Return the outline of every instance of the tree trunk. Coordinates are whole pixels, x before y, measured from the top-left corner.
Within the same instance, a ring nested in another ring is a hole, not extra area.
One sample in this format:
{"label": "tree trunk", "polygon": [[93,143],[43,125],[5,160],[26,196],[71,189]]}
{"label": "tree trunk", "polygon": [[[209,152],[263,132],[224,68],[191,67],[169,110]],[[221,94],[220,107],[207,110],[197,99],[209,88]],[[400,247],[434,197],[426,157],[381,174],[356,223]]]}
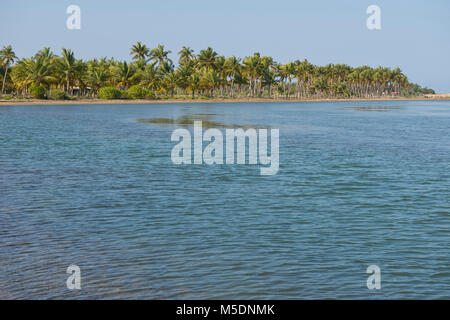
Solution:
{"label": "tree trunk", "polygon": [[233,95],[234,91],[233,93],[234,87],[234,76],[231,82],[231,90],[230,95],[231,93],[231,98],[233,98]]}
{"label": "tree trunk", "polygon": [[1,92],[3,95],[5,86],[7,73],[8,71],[8,66],[9,68],[8,64],[6,65],[5,74],[3,80],[2,88]]}

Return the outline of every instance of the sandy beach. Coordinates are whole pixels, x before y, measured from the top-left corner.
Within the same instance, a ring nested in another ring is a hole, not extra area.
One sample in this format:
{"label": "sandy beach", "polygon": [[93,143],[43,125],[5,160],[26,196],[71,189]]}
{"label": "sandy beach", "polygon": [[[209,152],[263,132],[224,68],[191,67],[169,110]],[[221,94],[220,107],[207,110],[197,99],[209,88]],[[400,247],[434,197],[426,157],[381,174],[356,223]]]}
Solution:
{"label": "sandy beach", "polygon": [[372,99],[279,99],[257,98],[245,99],[241,98],[237,99],[222,99],[218,98],[212,99],[178,99],[144,100],[118,99],[112,100],[90,99],[62,100],[50,100],[28,99],[6,100],[0,100],[0,106],[28,106],[51,105],[75,105],[108,104],[156,104],[179,103],[237,103],[241,102],[250,103],[275,102],[323,102],[346,101],[397,101],[420,100],[450,100],[450,93],[448,94],[437,94],[411,98],[399,97],[374,98]]}

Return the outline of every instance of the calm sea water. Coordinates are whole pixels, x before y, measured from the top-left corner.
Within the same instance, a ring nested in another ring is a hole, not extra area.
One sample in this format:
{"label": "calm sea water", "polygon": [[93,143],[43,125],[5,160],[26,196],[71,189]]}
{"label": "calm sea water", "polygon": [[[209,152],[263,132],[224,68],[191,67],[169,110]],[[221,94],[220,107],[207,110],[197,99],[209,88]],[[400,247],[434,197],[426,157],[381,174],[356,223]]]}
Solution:
{"label": "calm sea water", "polygon": [[[0,107],[0,299],[35,298],[213,299],[408,298],[450,298],[450,102],[399,101],[395,102],[278,103],[43,106]],[[172,164],[170,154],[174,143],[169,140],[175,125],[140,123],[137,119],[178,117],[212,121],[240,126],[253,125],[280,128],[280,170],[276,176],[260,176],[259,165],[177,166]],[[81,291],[66,289],[66,269],[71,263],[81,267]],[[381,268],[381,290],[368,290],[366,268],[373,263]]]}

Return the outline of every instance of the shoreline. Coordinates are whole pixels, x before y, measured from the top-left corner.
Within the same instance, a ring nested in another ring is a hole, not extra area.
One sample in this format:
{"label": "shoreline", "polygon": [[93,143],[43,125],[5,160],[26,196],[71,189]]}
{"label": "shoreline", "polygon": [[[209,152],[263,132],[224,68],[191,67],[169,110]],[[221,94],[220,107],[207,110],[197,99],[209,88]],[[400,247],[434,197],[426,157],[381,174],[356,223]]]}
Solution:
{"label": "shoreline", "polygon": [[445,95],[427,96],[415,97],[411,98],[401,97],[377,98],[362,98],[324,99],[280,99],[258,98],[247,98],[226,99],[220,98],[214,99],[174,99],[152,100],[143,99],[141,100],[117,99],[113,100],[89,99],[63,100],[47,100],[31,99],[9,100],[0,100],[0,106],[35,106],[58,105],[90,105],[113,104],[123,105],[130,104],[163,104],[186,103],[239,103],[284,102],[327,102],[376,101],[443,101],[450,101],[450,94],[443,94]]}

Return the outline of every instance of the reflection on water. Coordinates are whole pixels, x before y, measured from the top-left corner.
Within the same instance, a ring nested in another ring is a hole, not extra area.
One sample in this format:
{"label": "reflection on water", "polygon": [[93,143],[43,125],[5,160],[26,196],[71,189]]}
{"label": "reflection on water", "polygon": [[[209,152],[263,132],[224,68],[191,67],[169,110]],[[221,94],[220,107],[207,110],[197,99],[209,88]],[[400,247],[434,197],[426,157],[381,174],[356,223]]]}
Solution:
{"label": "reflection on water", "polygon": [[396,105],[390,106],[376,105],[373,105],[369,106],[354,106],[348,107],[346,108],[351,109],[357,111],[363,111],[382,112],[397,111],[403,109],[403,107],[399,106],[394,106]]}
{"label": "reflection on water", "polygon": [[186,115],[179,117],[175,119],[171,118],[140,118],[136,121],[143,123],[160,124],[165,125],[163,124],[175,125],[183,127],[192,126],[194,123],[194,121],[202,121],[202,126],[205,128],[256,128],[267,128],[267,126],[258,125],[254,124],[230,124],[209,120],[213,114],[194,114],[190,115]]}
{"label": "reflection on water", "polygon": [[[450,298],[450,200],[450,102],[397,101],[390,102],[355,102],[185,104],[0,107],[0,298],[155,299],[213,299],[392,298]],[[276,176],[262,176],[252,166],[238,165],[174,165],[171,160],[171,135],[175,127],[190,125],[195,120],[202,120],[205,127],[280,127],[280,170]],[[374,264],[381,268],[382,289],[375,293],[366,288],[367,267]],[[74,292],[66,289],[67,267],[72,264],[81,267],[81,290]],[[352,110],[391,110],[396,112],[356,112]]]}

